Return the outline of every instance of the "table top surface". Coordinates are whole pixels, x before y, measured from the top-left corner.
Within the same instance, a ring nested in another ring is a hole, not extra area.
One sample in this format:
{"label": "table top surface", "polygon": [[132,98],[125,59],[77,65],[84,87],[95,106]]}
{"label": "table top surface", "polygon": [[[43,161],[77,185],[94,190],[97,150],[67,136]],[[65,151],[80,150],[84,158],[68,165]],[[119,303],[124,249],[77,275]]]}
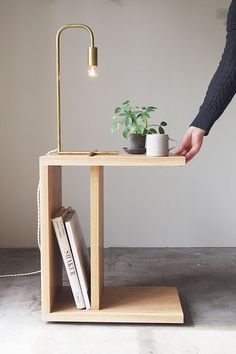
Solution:
{"label": "table top surface", "polygon": [[119,152],[113,155],[111,154],[101,154],[92,156],[75,154],[60,154],[54,153],[46,155],[40,157],[40,165],[57,166],[183,166],[187,163],[185,157],[179,156],[175,156],[157,157],[147,156],[143,154],[128,154],[124,152]]}

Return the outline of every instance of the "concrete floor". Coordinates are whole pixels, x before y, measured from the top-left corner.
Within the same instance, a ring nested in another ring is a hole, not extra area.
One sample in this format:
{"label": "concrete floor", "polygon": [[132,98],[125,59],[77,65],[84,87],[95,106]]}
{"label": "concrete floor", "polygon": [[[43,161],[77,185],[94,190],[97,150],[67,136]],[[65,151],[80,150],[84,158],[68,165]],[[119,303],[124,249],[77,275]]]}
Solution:
{"label": "concrete floor", "polygon": [[[174,286],[178,288],[185,315],[185,325],[107,324],[97,324],[45,323],[40,321],[40,275],[14,278],[0,278],[0,347],[1,353],[10,354],[47,354],[51,353],[64,354],[163,354],[232,354],[236,352],[236,248],[123,248],[110,248],[105,250],[105,283],[112,285],[129,284]],[[35,249],[22,250],[16,249],[0,249],[0,274],[6,273],[31,271],[39,267],[39,252]]]}

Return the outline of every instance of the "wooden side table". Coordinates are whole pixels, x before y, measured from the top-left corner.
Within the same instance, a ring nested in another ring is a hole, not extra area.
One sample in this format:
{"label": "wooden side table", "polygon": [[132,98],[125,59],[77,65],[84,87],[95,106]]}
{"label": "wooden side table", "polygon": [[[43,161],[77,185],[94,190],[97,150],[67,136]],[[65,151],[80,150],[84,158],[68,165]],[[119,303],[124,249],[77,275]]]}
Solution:
{"label": "wooden side table", "polygon": [[[40,157],[41,240],[41,265],[42,317],[43,321],[84,322],[107,322],[152,323],[184,323],[184,316],[176,287],[132,286],[118,286],[104,287],[104,263],[103,252],[104,246],[103,223],[104,214],[103,209],[103,169],[107,166],[185,166],[185,158],[176,156],[162,157],[151,157],[144,155],[130,155],[121,153],[117,155],[84,156],[51,154]],[[61,171],[63,166],[90,166],[90,227],[91,233],[90,237],[91,249],[91,310],[78,310],[75,305],[70,288],[62,285],[62,260],[52,226],[51,218],[62,205],[62,184]]]}

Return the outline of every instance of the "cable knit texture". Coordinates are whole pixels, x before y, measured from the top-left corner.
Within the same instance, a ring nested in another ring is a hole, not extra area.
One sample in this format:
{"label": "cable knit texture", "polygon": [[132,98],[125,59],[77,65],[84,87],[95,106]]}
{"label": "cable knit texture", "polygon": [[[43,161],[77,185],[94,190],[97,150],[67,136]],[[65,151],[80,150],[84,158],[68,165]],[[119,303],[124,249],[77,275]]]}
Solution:
{"label": "cable knit texture", "polygon": [[236,0],[232,0],[228,13],[227,20],[227,28],[226,45],[220,62],[216,72],[213,77],[209,85],[204,101],[199,110],[198,114],[191,125],[205,130],[207,135],[215,122],[222,114],[232,99],[236,92]]}

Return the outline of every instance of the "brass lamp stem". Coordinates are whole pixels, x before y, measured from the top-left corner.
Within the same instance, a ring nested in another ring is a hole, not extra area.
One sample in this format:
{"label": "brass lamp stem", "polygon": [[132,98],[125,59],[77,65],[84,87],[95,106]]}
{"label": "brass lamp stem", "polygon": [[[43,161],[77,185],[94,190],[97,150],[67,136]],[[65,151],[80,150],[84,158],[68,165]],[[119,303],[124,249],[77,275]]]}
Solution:
{"label": "brass lamp stem", "polygon": [[[60,45],[60,41],[61,33],[66,29],[76,28],[77,29],[84,29],[88,31],[90,36],[90,40],[89,55],[88,59],[89,65],[93,66],[97,66],[97,49],[94,45],[94,36],[92,30],[87,26],[83,24],[69,24],[62,26],[58,31],[56,37],[56,93],[57,107],[56,111],[57,119],[57,150],[59,154],[62,153],[61,134],[61,78],[61,72],[60,51],[61,53]],[[79,151],[78,154],[80,153]]]}

